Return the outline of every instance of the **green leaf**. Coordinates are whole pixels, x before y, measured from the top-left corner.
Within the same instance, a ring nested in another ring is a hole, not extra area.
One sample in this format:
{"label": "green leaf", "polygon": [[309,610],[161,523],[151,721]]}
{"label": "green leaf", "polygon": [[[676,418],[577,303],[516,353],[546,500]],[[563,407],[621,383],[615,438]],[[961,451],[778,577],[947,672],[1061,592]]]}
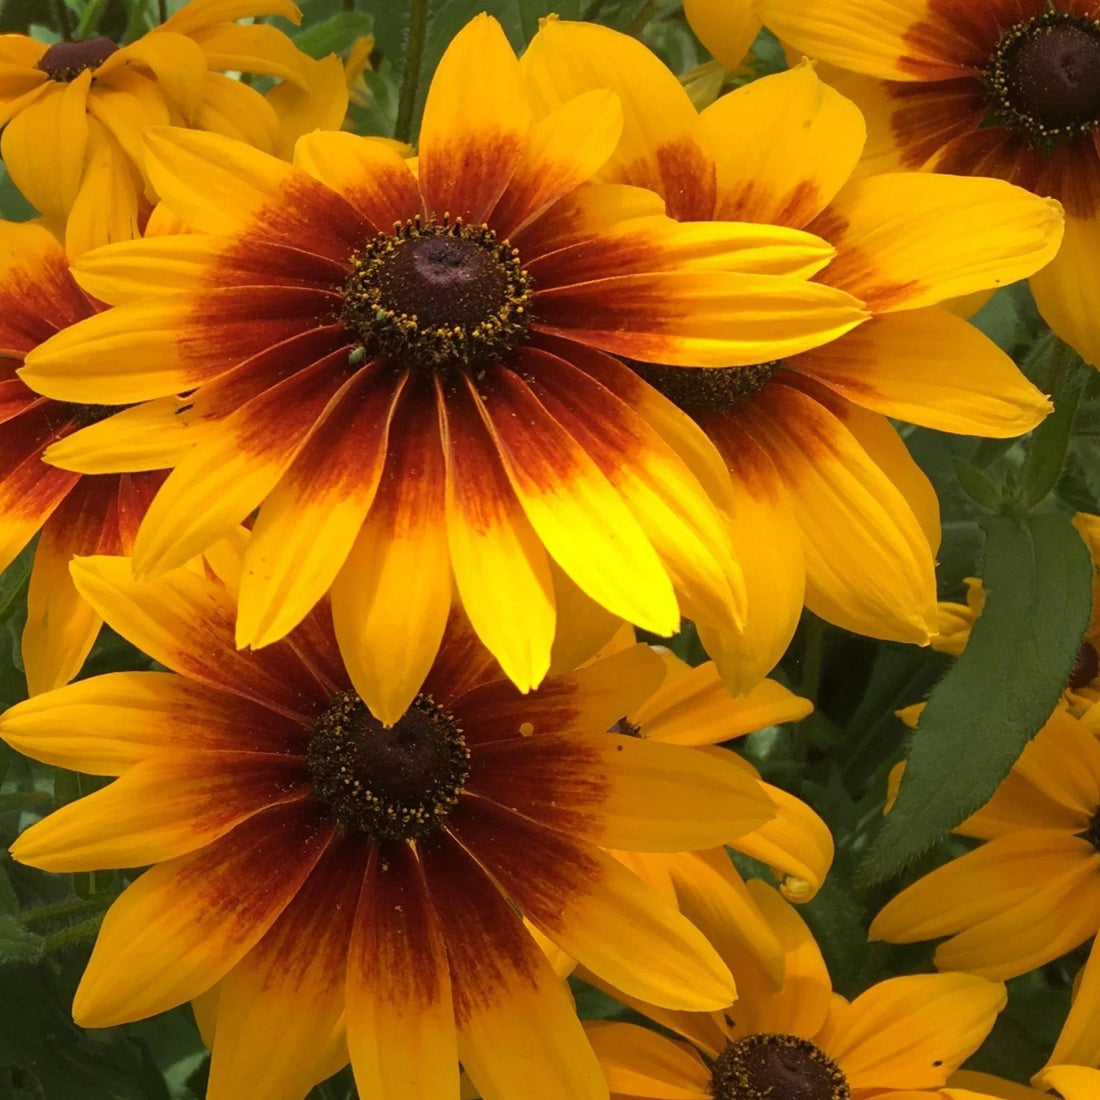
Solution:
{"label": "green leaf", "polygon": [[1076,372],[1070,372],[1061,380],[1054,397],[1055,409],[1031,435],[1027,455],[1020,478],[1018,504],[1025,510],[1033,508],[1047,497],[1057,484],[1064,468],[1076,412],[1084,383]]}
{"label": "green leaf", "polygon": [[32,966],[41,961],[45,953],[45,939],[25,929],[15,917],[7,914],[0,914],[0,970],[16,966]]}
{"label": "green leaf", "polygon": [[371,33],[373,23],[369,15],[357,12],[340,12],[322,21],[309,25],[300,32],[294,35],[294,41],[299,49],[317,59],[323,58],[332,53],[341,53],[349,48],[357,38]]}
{"label": "green leaf", "polygon": [[953,459],[953,466],[960,485],[966,493],[975,503],[989,511],[994,512],[999,510],[1002,497],[1001,490],[981,471],[975,467],[958,459]]}
{"label": "green leaf", "polygon": [[900,871],[988,801],[1034,734],[1041,728],[1058,703],[1087,625],[1091,600],[1091,568],[1088,553],[1067,516],[1053,513],[1019,518],[989,517],[982,523],[987,535],[983,578],[988,597],[965,652],[931,694],[914,737],[897,802],[869,846],[860,874],[863,882],[880,882]]}

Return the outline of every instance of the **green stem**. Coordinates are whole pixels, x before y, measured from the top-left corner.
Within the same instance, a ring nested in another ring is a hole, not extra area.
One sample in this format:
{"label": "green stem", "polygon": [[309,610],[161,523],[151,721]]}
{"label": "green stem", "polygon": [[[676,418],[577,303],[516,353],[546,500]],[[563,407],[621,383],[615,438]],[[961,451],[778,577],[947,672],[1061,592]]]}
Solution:
{"label": "green stem", "polygon": [[811,614],[806,621],[805,644],[802,672],[801,694],[816,704],[823,664],[825,626],[822,620]]}
{"label": "green stem", "polygon": [[19,918],[24,927],[29,928],[73,917],[80,917],[90,914],[101,914],[118,896],[113,893],[105,893],[86,898],[71,898],[61,902],[41,906],[24,911]]}
{"label": "green stem", "polygon": [[45,949],[48,954],[59,952],[76,945],[95,938],[102,923],[103,914],[98,914],[88,920],[65,928],[44,937]]}
{"label": "green stem", "polygon": [[410,12],[405,64],[400,91],[395,130],[395,136],[399,141],[410,142],[412,134],[412,127],[427,29],[428,0],[410,0]]}
{"label": "green stem", "polygon": [[158,6],[159,22],[162,23],[166,22],[168,18],[168,9],[167,0],[158,0]]}
{"label": "green stem", "polygon": [[93,37],[93,32],[96,28],[103,10],[106,5],[106,0],[88,0],[83,9],[75,31],[75,36],[78,40],[82,40]]}
{"label": "green stem", "polygon": [[55,0],[55,8],[57,12],[59,27],[62,37],[66,41],[72,41],[73,37],[73,31],[70,13],[65,0]]}
{"label": "green stem", "polygon": [[623,32],[634,37],[639,37],[660,6],[661,0],[646,0],[646,2],[626,27]]}

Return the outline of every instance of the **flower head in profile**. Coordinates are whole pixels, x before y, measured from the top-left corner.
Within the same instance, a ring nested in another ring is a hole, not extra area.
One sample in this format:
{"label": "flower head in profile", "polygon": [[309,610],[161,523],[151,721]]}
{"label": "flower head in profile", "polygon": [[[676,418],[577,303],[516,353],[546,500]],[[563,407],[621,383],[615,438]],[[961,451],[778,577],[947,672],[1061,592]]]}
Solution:
{"label": "flower head in profile", "polygon": [[[169,128],[150,135],[148,164],[165,205],[196,233],[109,247],[81,259],[77,278],[114,309],[37,350],[22,375],[41,392],[67,400],[94,393],[98,402],[139,402],[191,390],[179,413],[194,442],[151,506],[134,548],[135,569],[149,576],[185,562],[260,507],[241,587],[237,642],[260,647],[285,635],[330,588],[337,635],[357,691],[387,723],[402,714],[426,675],[456,599],[509,678],[526,690],[548,671],[561,586],[570,584],[616,615],[661,634],[675,631],[683,614],[732,630],[744,596],[727,514],[728,478],[713,445],[672,407],[662,436],[631,402],[632,373],[613,353],[689,366],[788,355],[850,329],[866,316],[850,294],[805,279],[833,254],[819,238],[796,229],[728,223],[680,224],[664,216],[661,199],[640,187],[588,183],[618,145],[623,113],[613,93],[592,90],[533,122],[518,63],[497,22],[480,15],[457,36],[440,63],[427,97],[416,174],[390,143],[337,132],[302,137],[292,166],[219,136]],[[48,452],[50,462],[80,470],[143,468],[143,456],[121,454],[110,421]]]}
{"label": "flower head in profile", "polygon": [[889,901],[870,926],[872,939],[906,943],[948,937],[935,951],[936,966],[944,970],[962,970],[992,978],[1011,978],[1043,965],[1093,939],[1094,946],[1073,1010],[1080,1017],[1096,1019],[1100,1009],[1100,955],[1094,938],[1100,929],[1100,747],[1096,728],[1058,708],[1029,745],[987,805],[961,825],[956,832],[984,843],[926,875]]}
{"label": "flower head in profile", "polygon": [[686,222],[726,218],[807,230],[830,241],[838,254],[813,278],[857,297],[874,317],[863,326],[800,354],[711,362],[713,369],[688,372],[668,369],[655,349],[632,357],[634,374],[617,389],[661,431],[674,421],[670,405],[701,428],[719,449],[733,481],[738,519],[733,536],[747,580],[746,630],[720,635],[703,623],[700,636],[736,690],[746,690],[774,665],[792,637],[803,603],[831,623],[878,637],[926,644],[936,627],[935,553],[939,542],[938,505],[931,484],[911,458],[888,417],[962,434],[1003,437],[1029,431],[1051,407],[993,342],[941,304],[952,298],[1018,280],[1050,261],[1061,237],[1060,206],[999,181],[900,173],[851,179],[863,149],[866,129],[859,110],[804,66],[745,85],[698,113],[674,75],[636,40],[604,27],[548,19],[524,56],[522,64],[543,111],[591,87],[611,87],[626,104],[624,138],[598,178],[651,187],[665,198],[671,215]]}
{"label": "flower head in profile", "polygon": [[[1100,516],[1078,513],[1072,522],[1088,548],[1092,566],[1092,593],[1089,621],[1063,691],[1062,702],[1076,716],[1083,716],[1100,701]],[[952,601],[942,601],[939,606],[940,618],[939,632],[932,640],[932,647],[958,657],[966,647],[975,620],[981,613],[984,603],[984,591],[979,578],[966,578],[967,595],[965,604]]]}
{"label": "flower head in profile", "polygon": [[363,1096],[457,1096],[459,1059],[485,1097],[528,1096],[531,1076],[539,1080],[539,1096],[606,1097],[606,1091],[567,993],[521,918],[604,980],[671,1009],[717,1009],[736,995],[729,972],[698,929],[602,849],[674,851],[712,846],[761,826],[774,811],[758,784],[734,765],[687,748],[605,732],[658,686],[665,668],[653,650],[637,645],[520,695],[456,613],[422,691],[388,728],[370,714],[348,679],[322,605],[286,638],[258,652],[236,650],[232,627],[243,558],[236,544],[216,547],[207,562],[139,581],[123,557],[79,558],[72,567],[81,593],[114,628],[172,672],[112,672],[18,704],[0,720],[0,737],[33,758],[118,779],[29,828],[13,846],[15,859],[54,871],[147,867],[109,910],[73,1005],[77,1022],[94,1028],[139,1019],[201,996],[201,1012],[217,1014],[208,1100],[299,1096],[350,1059]]}
{"label": "flower head in profile", "polygon": [[40,456],[47,447],[116,411],[97,404],[72,404],[47,399],[29,389],[16,375],[25,355],[48,337],[96,313],[101,306],[82,291],[72,279],[63,248],[47,230],[37,225],[0,222],[0,368],[0,569],[6,569],[36,534],[40,534],[30,574],[27,620],[22,639],[22,655],[29,690],[33,694],[64,684],[78,672],[94,642],[102,620],[76,591],[67,566],[74,554],[130,553],[142,517],[165,476],[157,468],[170,465],[182,453],[174,448],[173,401],[149,404],[141,418],[149,430],[147,460],[151,472],[83,476],[45,464]]}
{"label": "flower head in profile", "polygon": [[1065,241],[1055,260],[1030,279],[1036,303],[1050,326],[1092,364],[1100,367],[1100,156],[1097,139],[1100,116],[1100,5],[1093,0],[1025,0],[978,4],[965,0],[831,0],[807,5],[799,0],[758,0],[757,10],[770,28],[796,49],[829,64],[827,78],[862,107],[870,128],[866,164],[873,171],[907,168],[951,174],[1001,177],[1041,195],[1060,199],[1066,211]]}
{"label": "flower head in profile", "polygon": [[[750,762],[734,752],[716,747],[772,725],[800,720],[812,712],[812,704],[774,680],[765,679],[742,698],[732,698],[713,661],[692,668],[669,652],[661,653],[667,670],[664,680],[648,699],[612,728],[646,740],[692,746],[708,756],[725,758],[758,782],[775,807],[775,817],[752,832],[726,839],[726,846],[771,868],[788,900],[801,903],[813,900],[824,881],[833,860],[834,842],[828,826],[812,808],[789,792],[763,781]],[[680,909],[691,919],[717,908],[729,913],[728,927],[755,953],[759,965],[777,981],[783,980],[784,950],[772,927],[769,914],[760,909],[724,847],[705,851],[673,853],[617,852],[618,858],[653,886],[675,896]]]}
{"label": "flower head in profile", "polygon": [[824,959],[803,920],[774,890],[755,879],[747,885],[772,922],[785,951],[785,979],[777,984],[757,966],[751,955],[737,950],[733,929],[706,928],[713,941],[730,944],[723,956],[737,970],[740,996],[731,1008],[721,1012],[672,1012],[650,1008],[631,997],[624,1002],[678,1036],[676,1040],[631,1023],[591,1024],[588,1031],[614,1100],[645,1100],[674,1097],[680,1100],[848,1100],[916,1100],[924,1095],[930,1100],[987,1100],[981,1096],[941,1091],[953,1073],[981,1044],[1007,1000],[1003,984],[964,974],[909,975],[880,982],[850,1001],[834,993]]}
{"label": "flower head in profile", "polygon": [[275,107],[294,98],[280,91],[271,102],[243,82],[224,75],[225,69],[274,76],[291,88],[318,96],[317,63],[299,51],[285,34],[268,24],[236,24],[241,17],[279,15],[297,23],[302,16],[292,0],[190,0],[165,22],[122,48],[107,37],[47,44],[17,33],[0,36],[4,81],[0,94],[0,154],[14,182],[65,244],[70,257],[103,243],[139,237],[156,195],[143,163],[142,132],[149,125],[175,124],[237,136],[261,148],[272,149],[283,126]]}

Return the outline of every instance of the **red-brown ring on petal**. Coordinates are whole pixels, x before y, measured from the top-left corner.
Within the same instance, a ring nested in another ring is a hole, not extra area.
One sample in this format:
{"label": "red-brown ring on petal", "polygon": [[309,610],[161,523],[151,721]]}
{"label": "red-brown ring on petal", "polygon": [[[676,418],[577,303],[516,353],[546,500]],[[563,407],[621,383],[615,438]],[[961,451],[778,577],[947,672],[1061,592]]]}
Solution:
{"label": "red-brown ring on petal", "polygon": [[518,251],[484,225],[464,225],[460,220],[424,221],[418,217],[396,225],[392,234],[380,234],[351,258],[352,272],[344,284],[339,318],[367,356],[397,360],[406,368],[432,370],[458,367],[467,369],[506,359],[524,337],[529,323],[533,281],[521,264]]}
{"label": "red-brown ring on petal", "polygon": [[48,48],[37,63],[37,68],[46,73],[52,81],[70,82],[85,70],[95,70],[110,56],[119,49],[118,45],[109,38],[101,36],[84,41],[58,42]]}
{"label": "red-brown ring on petal", "polygon": [[717,1100],[822,1100],[850,1100],[851,1094],[847,1080],[837,1064],[812,1041],[787,1034],[764,1033],[746,1036],[728,1044],[713,1062],[708,1092]]}
{"label": "red-brown ring on petal", "polygon": [[764,389],[783,365],[782,361],[771,361],[756,365],[714,368],[670,366],[627,360],[628,365],[644,380],[695,420],[704,416],[728,411]]}
{"label": "red-brown ring on petal", "polygon": [[1064,140],[1094,131],[1100,118],[1100,22],[1082,15],[1051,10],[1008,29],[1002,35],[983,77],[990,99],[990,121],[1026,135],[1040,151],[1050,151]]}
{"label": "red-brown ring on petal", "polygon": [[1092,643],[1084,640],[1076,656],[1067,683],[1068,690],[1076,691],[1085,687],[1100,675],[1100,654]]}
{"label": "red-brown ring on petal", "polygon": [[307,758],[315,797],[328,808],[339,832],[362,834],[375,841],[419,839],[439,830],[458,801],[469,773],[470,754],[455,716],[425,695],[418,695],[402,717],[388,728],[374,717],[355,691],[349,690],[335,694],[329,707],[311,727]]}

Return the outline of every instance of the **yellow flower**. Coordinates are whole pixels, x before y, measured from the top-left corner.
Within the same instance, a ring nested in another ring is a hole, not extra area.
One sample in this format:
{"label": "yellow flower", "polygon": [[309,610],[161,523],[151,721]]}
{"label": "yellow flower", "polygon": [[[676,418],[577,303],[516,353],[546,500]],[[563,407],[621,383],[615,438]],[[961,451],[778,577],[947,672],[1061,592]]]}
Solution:
{"label": "yellow flower", "polygon": [[141,133],[148,125],[174,124],[233,135],[270,151],[280,124],[276,111],[258,92],[218,70],[239,70],[278,77],[287,85],[308,90],[310,61],[283,33],[265,24],[243,25],[234,22],[241,17],[276,14],[298,23],[301,14],[292,0],[192,0],[161,25],[123,48],[106,38],[48,45],[19,34],[0,35],[0,152],[14,182],[65,244],[70,257],[109,241],[128,240],[139,235],[157,195],[145,169]]}
{"label": "yellow flower", "polygon": [[814,278],[858,297],[874,318],[828,344],[799,354],[712,363],[737,369],[686,372],[664,368],[656,350],[633,355],[637,376],[622,393],[661,431],[672,415],[652,386],[693,418],[722,452],[733,480],[739,522],[733,534],[747,578],[747,632],[718,635],[704,625],[700,636],[735,690],[746,690],[774,665],[790,640],[803,603],[832,623],[878,637],[925,644],[936,628],[935,553],[939,540],[938,504],[931,486],[886,418],[891,417],[946,431],[1003,437],[1030,430],[1049,410],[1049,404],[990,340],[940,304],[952,298],[1022,278],[1050,260],[1060,240],[1062,216],[1059,205],[998,181],[902,174],[850,180],[864,145],[864,124],[858,110],[805,66],[751,83],[698,113],[673,75],[639,42],[600,26],[548,20],[521,62],[544,111],[591,87],[611,87],[624,102],[624,137],[598,179],[651,187],[662,195],[672,216],[690,224],[720,217],[803,229],[829,240],[837,254]]}
{"label": "yellow flower", "polygon": [[1040,1076],[1039,1083],[1044,1087],[1054,1091],[1064,1100],[1093,1100],[1100,1095],[1100,1071],[1094,1068],[1071,1065],[1057,1065],[1046,1069]]}
{"label": "yellow flower", "polygon": [[[1075,715],[1082,716],[1100,701],[1100,517],[1078,512],[1073,522],[1089,551],[1093,569],[1091,611],[1088,625],[1065,687],[1061,702]],[[984,602],[984,593],[979,578],[967,578],[967,604],[945,601],[939,604],[940,619],[939,632],[932,640],[932,647],[958,657],[965,649],[974,621],[981,612]]]}
{"label": "yellow flower", "polygon": [[364,78],[364,73],[372,69],[370,58],[375,46],[375,40],[373,34],[356,38],[349,49],[344,62],[344,73],[350,101],[357,106],[365,106],[370,102],[371,94]]}
{"label": "yellow flower", "polygon": [[[75,554],[130,553],[139,523],[165,475],[154,470],[181,457],[173,414],[175,401],[151,403],[140,418],[150,429],[148,460],[153,472],[83,476],[47,465],[40,459],[45,448],[116,411],[96,404],[66,404],[43,398],[21,382],[16,373],[26,354],[45,338],[97,312],[102,306],[84,293],[72,279],[63,248],[48,231],[37,225],[0,222],[0,365],[4,366],[0,383],[0,569],[6,569],[36,533],[40,533],[30,577],[27,620],[21,643],[28,689],[33,694],[64,684],[78,672],[98,633],[101,619],[79,596],[69,576],[68,562]],[[120,437],[125,434],[125,422],[120,422]]]}
{"label": "yellow flower", "polygon": [[[717,746],[771,725],[801,720],[813,710],[810,701],[799,697],[774,680],[764,680],[742,699],[732,699],[712,661],[692,668],[667,651],[662,655],[667,671],[663,683],[641,706],[630,711],[613,729],[644,739],[695,747],[708,757],[733,763],[755,780],[776,808],[775,816],[760,828],[739,837],[727,838],[726,845],[772,868],[787,899],[800,903],[812,900],[820,888],[831,865],[834,851],[832,836],[825,822],[806,804],[784,790],[761,781],[758,772],[746,759]],[[755,952],[760,965],[779,983],[783,973],[783,951],[766,914],[761,911],[723,847],[707,851],[667,854],[618,852],[616,856],[646,881],[674,899],[689,919],[713,909],[724,909],[729,915],[728,927]],[[627,630],[618,638],[619,645],[633,643],[633,633]]]}
{"label": "yellow flower", "polygon": [[751,0],[684,0],[684,13],[693,31],[710,53],[728,70],[735,70],[747,55],[761,28],[761,21],[754,11]]}
{"label": "yellow flower", "polygon": [[114,629],[172,671],[116,673],[89,679],[16,705],[0,719],[0,736],[19,751],[49,763],[118,779],[29,828],[11,850],[23,863],[58,872],[151,866],[111,906],[74,1001],[74,1015],[82,1026],[103,1027],[140,1019],[200,996],[203,1017],[217,1014],[208,1100],[298,1098],[350,1058],[362,1096],[456,1096],[459,1060],[486,1096],[524,1096],[533,1076],[542,1095],[597,1100],[607,1094],[570,999],[519,915],[602,979],[673,1010],[719,1008],[733,1000],[734,986],[725,964],[686,918],[601,849],[685,850],[708,847],[760,827],[773,814],[769,800],[741,769],[693,750],[605,732],[620,716],[638,707],[665,675],[662,661],[648,646],[633,646],[522,696],[499,672],[460,614],[454,615],[423,690],[391,728],[374,719],[352,687],[337,651],[327,607],[316,608],[288,638],[254,654],[234,647],[234,591],[245,569],[241,534],[202,563],[140,581],[125,557],[81,557],[72,567],[80,592]]}
{"label": "yellow flower", "polygon": [[[931,872],[901,892],[878,914],[869,931],[872,939],[906,943],[948,936],[935,953],[936,966],[945,970],[963,970],[993,978],[1007,978],[1028,972],[1080,946],[1100,931],[1100,747],[1095,728],[1059,708],[1032,741],[987,805],[960,826],[957,833],[984,841],[979,847]],[[1088,1015],[1100,1011],[1100,979],[1083,983],[1074,1010]],[[1090,961],[1086,975],[1100,966]]]}
{"label": "yellow flower", "polygon": [[[808,1100],[874,1100],[891,1097],[897,1100],[985,1100],[941,1090],[952,1073],[979,1047],[1007,1000],[1003,984],[964,974],[911,975],[878,983],[850,1002],[833,992],[824,960],[801,918],[771,889],[754,880],[748,887],[771,919],[786,954],[786,980],[777,988],[748,953],[727,950],[725,958],[738,975],[740,997],[729,1010],[709,1013],[673,1012],[649,1008],[632,997],[624,1002],[688,1041],[677,1041],[633,1024],[605,1023],[591,1025],[588,1032],[615,1100],[737,1100],[792,1097]],[[714,942],[737,943],[733,936],[708,927]]]}
{"label": "yellow flower", "polygon": [[[387,723],[402,714],[428,671],[456,597],[508,676],[526,690],[546,674],[555,630],[557,572],[615,614],[663,635],[677,630],[681,613],[732,630],[741,611],[741,578],[726,516],[702,488],[727,477],[714,447],[670,405],[664,441],[630,402],[636,377],[613,353],[695,365],[789,354],[848,330],[865,316],[847,293],[802,279],[830,251],[817,237],[787,228],[718,223],[684,227],[663,216],[658,196],[639,188],[587,184],[617,145],[623,119],[614,94],[593,90],[533,124],[517,62],[498,23],[482,15],[461,31],[441,61],[428,95],[416,171],[388,142],[321,131],[300,139],[292,166],[216,135],[168,129],[150,136],[149,165],[166,206],[197,232],[115,246],[80,259],[81,285],[118,307],[49,341],[28,358],[24,380],[50,397],[126,404],[193,390],[180,412],[196,445],[168,478],[139,531],[134,553],[138,573],[149,576],[183,563],[260,507],[240,597],[238,644],[263,646],[285,635],[331,587],[336,631],[356,689]],[[48,461],[84,470],[143,468],[143,457],[121,455],[109,421],[49,452]]]}
{"label": "yellow flower", "polygon": [[1066,212],[1066,237],[1057,258],[1030,280],[1038,308],[1051,327],[1093,365],[1100,366],[1100,165],[1095,139],[1100,113],[1100,6],[1095,0],[1024,0],[1020,3],[983,3],[977,18],[975,0],[824,0],[810,4],[797,0],[757,0],[757,11],[777,34],[799,50],[830,64],[829,79],[861,106],[869,124],[867,168],[878,171],[901,167],[959,175],[997,176],[1063,202]]}

